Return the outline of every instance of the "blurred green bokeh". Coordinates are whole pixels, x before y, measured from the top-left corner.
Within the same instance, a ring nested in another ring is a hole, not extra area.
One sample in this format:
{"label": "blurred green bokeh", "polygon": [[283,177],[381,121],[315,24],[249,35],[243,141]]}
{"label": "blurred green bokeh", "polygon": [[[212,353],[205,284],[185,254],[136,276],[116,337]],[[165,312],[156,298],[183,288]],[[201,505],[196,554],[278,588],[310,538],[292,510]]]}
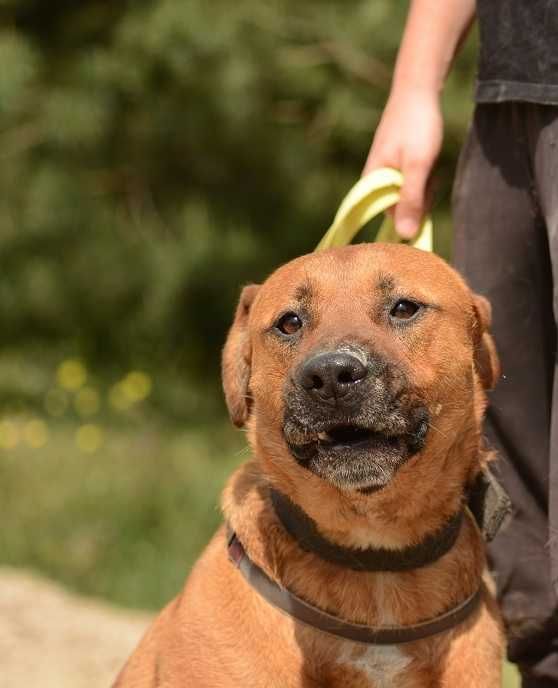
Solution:
{"label": "blurred green bokeh", "polygon": [[[0,158],[0,309],[3,351],[49,367],[67,355],[78,355],[96,370],[109,373],[134,367],[147,368],[166,377],[168,394],[158,391],[151,400],[165,414],[184,421],[202,408],[209,413],[220,409],[217,378],[219,352],[240,284],[261,279],[284,260],[312,250],[329,223],[341,198],[359,175],[386,96],[407,3],[390,0],[343,2],[241,0],[235,3],[168,0],[134,2],[5,0],[0,3]],[[456,157],[470,111],[474,52],[471,48],[459,61],[446,92],[446,142],[438,169],[435,213],[441,250],[448,251],[448,203]],[[2,405],[19,393],[10,387],[0,399]],[[187,400],[176,384],[190,388]]]}

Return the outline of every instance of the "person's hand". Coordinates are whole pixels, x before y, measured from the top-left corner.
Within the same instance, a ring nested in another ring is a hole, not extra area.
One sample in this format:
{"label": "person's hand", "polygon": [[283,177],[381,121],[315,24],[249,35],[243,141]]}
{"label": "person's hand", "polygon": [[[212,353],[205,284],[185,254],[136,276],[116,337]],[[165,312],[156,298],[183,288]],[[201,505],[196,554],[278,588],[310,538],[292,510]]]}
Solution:
{"label": "person's hand", "polygon": [[400,236],[406,239],[412,238],[419,229],[421,219],[425,211],[426,199],[426,184],[435,161],[441,149],[443,134],[443,121],[439,100],[437,94],[409,92],[399,94],[391,93],[379,124],[362,174],[366,174],[379,167],[392,167],[400,170],[404,177],[400,200],[395,208],[394,215],[395,227]]}

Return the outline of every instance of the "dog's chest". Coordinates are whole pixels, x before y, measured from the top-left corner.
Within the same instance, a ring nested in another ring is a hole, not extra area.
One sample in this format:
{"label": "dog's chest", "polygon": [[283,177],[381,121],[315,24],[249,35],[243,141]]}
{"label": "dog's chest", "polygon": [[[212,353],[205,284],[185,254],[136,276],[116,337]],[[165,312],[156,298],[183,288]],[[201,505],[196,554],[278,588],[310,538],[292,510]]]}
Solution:
{"label": "dog's chest", "polygon": [[[356,646],[352,644],[346,644],[338,658],[338,663],[349,671],[359,673],[359,679],[362,675],[363,685],[367,688],[398,688],[400,678],[412,660],[402,649],[395,645],[377,646]],[[395,626],[397,622],[390,607],[386,602],[385,579],[379,574],[376,581],[377,589],[377,611],[378,615],[377,624],[381,626]]]}
{"label": "dog's chest", "polygon": [[336,662],[340,669],[344,669],[353,676],[356,672],[362,680],[362,685],[371,688],[394,688],[398,685],[397,680],[411,662],[411,658],[396,646],[383,646],[363,648],[356,648],[352,646],[347,646],[338,657]]}

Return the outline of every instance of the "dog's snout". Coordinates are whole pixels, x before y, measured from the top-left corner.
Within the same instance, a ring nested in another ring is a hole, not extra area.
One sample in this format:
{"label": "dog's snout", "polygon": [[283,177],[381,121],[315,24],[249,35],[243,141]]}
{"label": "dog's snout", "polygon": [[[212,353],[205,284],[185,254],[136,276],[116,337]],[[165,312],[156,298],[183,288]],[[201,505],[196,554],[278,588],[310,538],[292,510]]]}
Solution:
{"label": "dog's snout", "polygon": [[318,354],[313,356],[303,363],[299,370],[298,381],[301,386],[309,392],[317,395],[324,399],[337,398],[343,396],[353,389],[354,385],[366,378],[368,371],[367,366],[353,354],[338,351]]}

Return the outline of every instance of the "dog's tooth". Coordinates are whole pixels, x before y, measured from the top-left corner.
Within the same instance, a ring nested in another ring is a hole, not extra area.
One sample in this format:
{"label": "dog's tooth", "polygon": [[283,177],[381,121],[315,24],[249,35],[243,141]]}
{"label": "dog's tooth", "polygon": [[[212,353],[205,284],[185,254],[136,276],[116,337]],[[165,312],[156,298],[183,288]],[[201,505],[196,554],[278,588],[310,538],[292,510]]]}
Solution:
{"label": "dog's tooth", "polygon": [[317,441],[316,440],[318,436],[314,433],[310,433],[306,431],[290,428],[289,427],[286,433],[289,441],[295,444],[302,445]]}
{"label": "dog's tooth", "polygon": [[318,439],[325,441],[327,441],[330,439],[328,433],[326,432],[318,432],[317,435]]}

